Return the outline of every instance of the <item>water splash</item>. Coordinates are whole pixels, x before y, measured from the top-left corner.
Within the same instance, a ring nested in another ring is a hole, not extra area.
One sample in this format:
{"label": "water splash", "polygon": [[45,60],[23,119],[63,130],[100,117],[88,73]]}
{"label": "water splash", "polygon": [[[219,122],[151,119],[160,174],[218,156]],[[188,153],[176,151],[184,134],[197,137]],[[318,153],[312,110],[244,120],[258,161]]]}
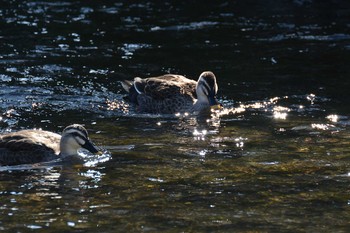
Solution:
{"label": "water splash", "polygon": [[86,167],[94,167],[98,165],[99,164],[104,163],[110,160],[112,157],[111,153],[107,152],[109,151],[104,151],[103,154],[99,155],[95,155],[80,153],[79,155],[83,157],[84,159],[84,164],[82,164]]}

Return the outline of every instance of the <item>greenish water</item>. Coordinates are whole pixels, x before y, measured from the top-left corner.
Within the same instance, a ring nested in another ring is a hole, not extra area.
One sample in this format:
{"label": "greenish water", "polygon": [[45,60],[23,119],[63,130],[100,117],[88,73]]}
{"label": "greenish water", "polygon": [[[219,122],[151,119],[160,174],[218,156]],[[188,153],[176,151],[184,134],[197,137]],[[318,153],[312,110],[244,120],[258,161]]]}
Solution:
{"label": "greenish water", "polygon": [[[59,132],[67,125],[74,123],[84,124],[94,142],[108,151],[103,157],[91,157],[83,164],[55,162],[42,164],[0,167],[0,231],[7,232],[266,232],[349,232],[350,209],[349,88],[349,62],[350,28],[348,18],[350,6],[346,1],[283,1],[223,1],[207,4],[192,1],[186,3],[137,1],[131,3],[127,1],[115,2],[106,1],[92,2],[10,1],[1,3],[0,100],[0,131],[4,133],[25,128],[39,128]],[[218,76],[219,98],[225,109],[206,116],[180,116],[139,114],[126,102],[119,81],[137,76],[144,77],[166,73],[183,74],[194,79],[204,70],[211,70]]]}

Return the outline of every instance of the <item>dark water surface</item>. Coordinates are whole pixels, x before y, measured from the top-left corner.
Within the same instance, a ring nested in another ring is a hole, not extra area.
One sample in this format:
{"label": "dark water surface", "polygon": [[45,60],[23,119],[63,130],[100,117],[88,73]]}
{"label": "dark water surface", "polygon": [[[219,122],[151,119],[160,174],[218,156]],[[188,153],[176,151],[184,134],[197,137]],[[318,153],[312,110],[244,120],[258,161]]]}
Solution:
{"label": "dark water surface", "polygon": [[[179,3],[172,1],[11,1],[2,1],[0,11],[0,132],[13,131],[25,128],[40,128],[58,132],[71,123],[85,124],[94,142],[110,151],[105,158],[95,158],[83,164],[67,164],[58,162],[0,168],[0,231],[7,232],[204,232],[350,232],[350,96],[350,3],[344,0],[216,1],[210,4],[199,1],[186,1]],[[124,100],[119,80],[169,73],[182,74],[195,79],[203,70],[211,70],[217,75],[219,87],[219,99],[226,108],[209,116],[155,116],[138,114]]]}

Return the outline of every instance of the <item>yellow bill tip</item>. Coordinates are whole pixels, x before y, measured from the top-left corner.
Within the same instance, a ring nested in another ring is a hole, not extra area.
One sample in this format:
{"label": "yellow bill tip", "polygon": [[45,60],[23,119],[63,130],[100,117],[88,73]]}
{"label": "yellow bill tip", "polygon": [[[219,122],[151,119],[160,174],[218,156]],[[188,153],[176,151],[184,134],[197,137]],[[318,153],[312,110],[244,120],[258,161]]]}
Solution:
{"label": "yellow bill tip", "polygon": [[214,110],[218,110],[222,109],[222,105],[218,104],[216,105],[212,105],[210,108]]}

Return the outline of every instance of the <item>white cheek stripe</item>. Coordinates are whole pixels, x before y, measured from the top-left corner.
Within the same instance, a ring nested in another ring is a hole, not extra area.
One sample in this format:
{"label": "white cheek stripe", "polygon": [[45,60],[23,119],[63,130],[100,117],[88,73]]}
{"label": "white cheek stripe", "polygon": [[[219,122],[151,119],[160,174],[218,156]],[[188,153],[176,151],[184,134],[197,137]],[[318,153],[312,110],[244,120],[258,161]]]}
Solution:
{"label": "white cheek stripe", "polygon": [[218,86],[215,82],[215,86],[214,89],[216,95],[218,91]]}
{"label": "white cheek stripe", "polygon": [[79,137],[75,137],[75,139],[78,143],[80,145],[84,145],[85,144],[85,140],[83,140],[83,139]]}

